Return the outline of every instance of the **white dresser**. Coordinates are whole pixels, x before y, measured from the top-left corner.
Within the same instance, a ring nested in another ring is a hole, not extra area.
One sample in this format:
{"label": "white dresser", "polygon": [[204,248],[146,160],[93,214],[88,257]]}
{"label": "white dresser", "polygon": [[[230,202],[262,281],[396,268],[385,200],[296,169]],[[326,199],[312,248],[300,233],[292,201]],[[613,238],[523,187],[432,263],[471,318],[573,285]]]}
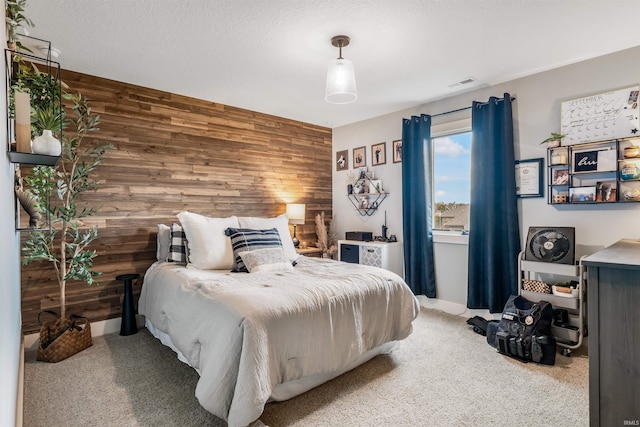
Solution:
{"label": "white dresser", "polygon": [[377,241],[368,242],[348,240],[338,240],[338,260],[383,268],[398,274],[399,276],[404,277],[403,270],[402,247],[401,242],[375,242]]}

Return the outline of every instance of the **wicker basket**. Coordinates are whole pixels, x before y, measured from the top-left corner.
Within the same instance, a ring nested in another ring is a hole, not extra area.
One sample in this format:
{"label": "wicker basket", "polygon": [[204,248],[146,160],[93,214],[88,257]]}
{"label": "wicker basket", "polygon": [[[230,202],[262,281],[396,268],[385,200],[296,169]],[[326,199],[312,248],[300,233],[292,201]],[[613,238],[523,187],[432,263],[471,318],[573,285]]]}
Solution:
{"label": "wicker basket", "polygon": [[522,286],[524,290],[532,292],[542,293],[547,294],[551,294],[552,290],[551,285],[541,281],[537,280],[524,279],[522,282]]}
{"label": "wicker basket", "polygon": [[90,324],[87,318],[72,315],[67,319],[62,319],[55,312],[45,311],[57,317],[55,321],[41,323],[40,340],[37,357],[38,361],[50,362],[55,363],[65,359],[79,352],[92,345],[92,340]]}

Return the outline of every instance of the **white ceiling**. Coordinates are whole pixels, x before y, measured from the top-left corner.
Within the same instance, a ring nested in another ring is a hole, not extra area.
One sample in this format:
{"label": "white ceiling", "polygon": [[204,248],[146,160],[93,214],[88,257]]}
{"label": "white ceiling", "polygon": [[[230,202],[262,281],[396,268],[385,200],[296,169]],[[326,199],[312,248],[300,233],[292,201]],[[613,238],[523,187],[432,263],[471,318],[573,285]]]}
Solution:
{"label": "white ceiling", "polygon": [[[27,16],[35,22],[35,28],[27,28],[30,35],[52,41],[62,68],[333,128],[411,107],[481,85],[490,85],[635,46],[640,45],[640,0],[248,0],[28,0]],[[351,36],[351,44],[343,50],[343,56],[354,62],[359,99],[353,104],[335,105],[325,103],[324,94],[327,64],[339,54],[329,39],[338,33]],[[449,86],[469,77],[477,78],[477,83],[454,87]]]}

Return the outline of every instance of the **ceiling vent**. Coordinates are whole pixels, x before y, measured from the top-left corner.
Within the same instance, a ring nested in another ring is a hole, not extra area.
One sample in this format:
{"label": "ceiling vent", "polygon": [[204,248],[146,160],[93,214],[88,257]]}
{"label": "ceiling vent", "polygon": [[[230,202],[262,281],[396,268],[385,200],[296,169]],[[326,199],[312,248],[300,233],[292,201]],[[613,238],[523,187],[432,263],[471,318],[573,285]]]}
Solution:
{"label": "ceiling vent", "polygon": [[459,87],[457,86],[468,85],[477,82],[477,79],[474,77],[468,77],[464,79],[455,83],[449,85],[448,87],[450,88]]}

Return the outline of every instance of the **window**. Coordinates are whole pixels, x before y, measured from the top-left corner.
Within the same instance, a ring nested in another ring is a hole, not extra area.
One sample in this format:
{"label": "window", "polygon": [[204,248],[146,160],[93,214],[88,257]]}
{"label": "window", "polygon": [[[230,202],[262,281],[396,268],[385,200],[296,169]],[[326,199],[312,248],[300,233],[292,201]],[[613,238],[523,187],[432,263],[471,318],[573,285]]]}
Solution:
{"label": "window", "polygon": [[471,132],[467,129],[461,132],[444,135],[440,134],[433,138],[433,175],[434,191],[433,216],[434,220],[433,229],[438,230],[469,230],[470,184],[471,150]]}

